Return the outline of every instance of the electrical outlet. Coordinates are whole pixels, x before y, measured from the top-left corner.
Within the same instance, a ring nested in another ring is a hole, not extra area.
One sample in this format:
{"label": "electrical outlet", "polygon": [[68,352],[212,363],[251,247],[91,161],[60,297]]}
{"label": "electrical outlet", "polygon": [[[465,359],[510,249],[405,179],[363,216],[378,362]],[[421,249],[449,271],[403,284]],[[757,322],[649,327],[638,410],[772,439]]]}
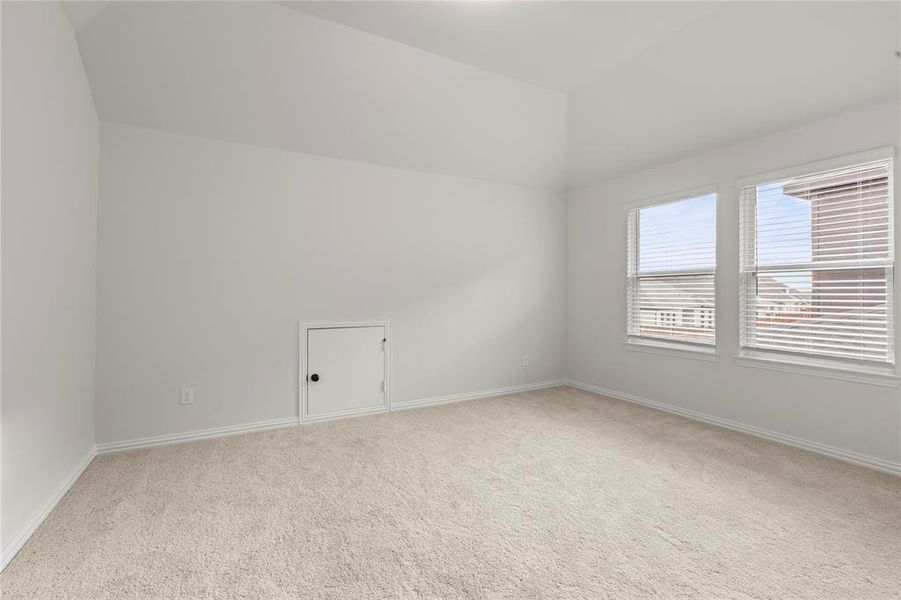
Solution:
{"label": "electrical outlet", "polygon": [[528,355],[522,355],[522,359],[521,366],[524,368],[528,367],[529,363],[529,359]]}
{"label": "electrical outlet", "polygon": [[180,397],[180,405],[189,405],[194,403],[194,388],[189,387],[185,388],[181,388]]}

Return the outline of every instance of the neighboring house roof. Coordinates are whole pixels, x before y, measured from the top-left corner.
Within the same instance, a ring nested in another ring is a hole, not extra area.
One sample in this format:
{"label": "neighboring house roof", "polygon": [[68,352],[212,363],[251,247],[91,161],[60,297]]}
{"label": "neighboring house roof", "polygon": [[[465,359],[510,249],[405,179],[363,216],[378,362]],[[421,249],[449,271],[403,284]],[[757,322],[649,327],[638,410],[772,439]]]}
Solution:
{"label": "neighboring house roof", "polygon": [[810,298],[809,294],[805,294],[799,290],[772,276],[764,275],[758,275],[757,279],[758,285],[765,284],[769,292],[768,296],[772,296],[772,291],[776,291],[781,292],[788,301],[799,303],[809,302]]}
{"label": "neighboring house roof", "polygon": [[[653,304],[654,297],[667,297],[666,306],[658,309],[663,310],[675,310],[693,308],[713,305],[713,300],[708,293],[699,293],[697,281],[666,281],[659,278],[655,283],[652,293],[646,297],[650,302],[643,304],[642,309],[647,310],[653,310],[657,309]],[[684,306],[673,306],[673,300],[684,301]]]}
{"label": "neighboring house roof", "polygon": [[[696,282],[688,281],[664,281],[662,279],[655,282],[652,294],[648,294],[642,308],[646,310],[652,310],[656,309],[653,303],[654,297],[667,297],[666,308],[674,310],[680,308],[693,308],[713,304],[713,299],[707,294],[698,292]],[[765,275],[758,275],[758,283],[766,285],[768,291],[767,300],[775,302],[774,291],[786,302],[802,304],[810,302],[810,296],[799,290],[774,277]],[[683,307],[673,307],[673,299],[684,300],[685,304]]]}

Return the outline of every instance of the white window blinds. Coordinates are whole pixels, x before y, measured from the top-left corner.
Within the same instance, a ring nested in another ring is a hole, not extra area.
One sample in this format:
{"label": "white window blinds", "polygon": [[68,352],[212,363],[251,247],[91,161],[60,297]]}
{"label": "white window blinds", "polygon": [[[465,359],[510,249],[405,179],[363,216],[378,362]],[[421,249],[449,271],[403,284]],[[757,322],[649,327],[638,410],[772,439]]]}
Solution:
{"label": "white window blinds", "polygon": [[653,338],[683,343],[707,345],[715,345],[716,197],[715,193],[628,210],[627,290],[627,332],[630,337]]}
{"label": "white window blinds", "polygon": [[887,159],[741,188],[741,344],[744,348],[847,361],[858,364],[894,362],[892,319],[893,234],[892,161]]}

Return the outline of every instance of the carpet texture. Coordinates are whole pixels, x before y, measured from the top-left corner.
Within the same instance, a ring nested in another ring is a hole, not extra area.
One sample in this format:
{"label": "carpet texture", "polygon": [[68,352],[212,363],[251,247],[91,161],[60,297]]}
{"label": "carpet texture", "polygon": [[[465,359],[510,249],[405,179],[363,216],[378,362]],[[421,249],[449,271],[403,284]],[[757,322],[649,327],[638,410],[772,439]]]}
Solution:
{"label": "carpet texture", "polygon": [[798,450],[569,388],[556,389],[98,457],[0,577],[3,600],[46,598],[112,599],[141,598],[787,598],[892,599],[901,591],[901,480]]}

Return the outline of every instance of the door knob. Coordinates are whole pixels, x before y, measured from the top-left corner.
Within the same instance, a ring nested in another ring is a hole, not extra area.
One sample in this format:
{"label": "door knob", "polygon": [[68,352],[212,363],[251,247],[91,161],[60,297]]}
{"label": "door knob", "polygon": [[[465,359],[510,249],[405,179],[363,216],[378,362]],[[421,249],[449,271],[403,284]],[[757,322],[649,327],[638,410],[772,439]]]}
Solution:
{"label": "door knob", "polygon": [[319,375],[314,373],[310,377],[311,381],[316,382],[320,381],[319,380]]}

